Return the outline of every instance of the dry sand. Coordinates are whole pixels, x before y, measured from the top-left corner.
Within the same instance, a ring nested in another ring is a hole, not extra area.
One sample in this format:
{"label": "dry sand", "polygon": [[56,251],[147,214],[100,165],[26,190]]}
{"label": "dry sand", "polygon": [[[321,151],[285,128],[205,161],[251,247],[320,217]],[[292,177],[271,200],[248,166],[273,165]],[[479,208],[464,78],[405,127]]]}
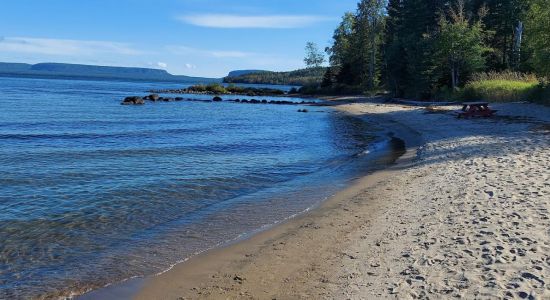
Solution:
{"label": "dry sand", "polygon": [[458,120],[448,113],[449,108],[438,108],[429,112],[422,108],[391,104],[363,103],[343,104],[337,108],[354,114],[380,117],[414,129],[422,136],[423,144],[417,149],[413,149],[394,167],[363,178],[325,203],[322,207],[243,242],[196,257],[161,275],[149,279],[135,298],[140,299],[442,299],[450,298],[483,299],[523,298],[530,299],[550,299],[550,108],[525,104],[495,104],[500,116],[492,119]]}

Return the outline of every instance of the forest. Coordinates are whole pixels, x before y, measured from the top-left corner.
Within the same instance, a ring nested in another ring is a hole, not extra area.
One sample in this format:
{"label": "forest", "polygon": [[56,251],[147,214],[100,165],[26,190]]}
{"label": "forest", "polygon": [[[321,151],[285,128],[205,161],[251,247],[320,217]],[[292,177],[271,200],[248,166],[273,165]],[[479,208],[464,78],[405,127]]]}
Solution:
{"label": "forest", "polygon": [[313,66],[309,68],[286,72],[274,72],[266,71],[254,72],[236,76],[229,76],[224,78],[224,83],[235,83],[258,84],[272,84],[279,85],[302,86],[314,86],[320,83],[326,70],[326,67],[317,66]]}
{"label": "forest", "polygon": [[483,99],[493,101],[531,100],[548,102],[550,95],[547,78],[550,74],[550,0],[457,0],[453,1],[435,0],[360,0],[356,12],[344,15],[332,38],[332,45],[326,49],[330,61],[320,85],[304,87],[303,92],[317,93],[374,92],[383,91],[397,97],[420,99]]}

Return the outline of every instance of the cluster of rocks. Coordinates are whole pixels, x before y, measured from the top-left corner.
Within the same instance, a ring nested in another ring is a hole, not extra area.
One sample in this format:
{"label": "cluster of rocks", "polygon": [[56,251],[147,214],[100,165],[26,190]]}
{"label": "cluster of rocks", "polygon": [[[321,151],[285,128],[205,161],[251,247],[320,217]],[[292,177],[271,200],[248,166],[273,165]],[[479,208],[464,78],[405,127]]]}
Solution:
{"label": "cluster of rocks", "polygon": [[[161,97],[157,94],[151,94],[144,97],[135,96],[127,97],[122,101],[121,105],[141,105],[145,104],[145,101],[158,102],[163,102],[184,101],[182,100],[191,101],[207,101],[209,100],[191,99],[192,98],[185,99],[181,97],[170,98],[168,97]],[[270,100],[246,99],[228,99],[227,102],[231,102],[249,104],[264,104],[287,105],[295,105],[316,104],[312,101],[307,101],[295,102],[284,100]],[[213,97],[210,101],[217,102],[222,102],[223,100],[220,96]],[[308,112],[306,110],[299,112]]]}
{"label": "cluster of rocks", "polygon": [[123,100],[121,104],[124,105],[141,105],[145,104],[145,100],[147,100],[153,102],[166,102],[181,101],[185,99],[181,97],[169,98],[171,97],[161,97],[157,94],[152,94],[144,97],[135,96],[127,97]]}
{"label": "cluster of rocks", "polygon": [[208,90],[204,91],[189,89],[183,88],[185,89],[172,89],[156,90],[152,90],[148,91],[149,93],[160,94],[183,94],[206,95],[245,95],[250,97],[273,96],[279,96],[287,94],[287,93],[280,91],[281,92],[276,92],[261,90],[251,91],[253,90],[238,91],[232,92],[234,91],[225,91],[220,93],[220,91],[210,91]]}
{"label": "cluster of rocks", "polygon": [[232,99],[228,100],[225,100],[231,102],[254,104],[266,104],[287,105],[297,105],[302,104],[300,105],[309,104],[315,104],[316,102],[311,101],[307,101],[295,102],[284,100],[270,100],[270,101],[263,99],[265,100],[249,99],[251,100],[243,99]]}

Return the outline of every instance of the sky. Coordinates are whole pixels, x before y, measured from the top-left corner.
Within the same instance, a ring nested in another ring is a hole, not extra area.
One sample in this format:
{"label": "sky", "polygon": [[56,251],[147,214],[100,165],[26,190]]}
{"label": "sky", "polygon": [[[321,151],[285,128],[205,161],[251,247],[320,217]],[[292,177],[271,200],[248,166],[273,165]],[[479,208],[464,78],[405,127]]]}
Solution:
{"label": "sky", "polygon": [[212,77],[223,77],[231,70],[252,69],[283,71],[292,70],[304,67],[305,43],[310,41],[318,44],[321,49],[329,45],[332,34],[345,12],[355,11],[358,0],[103,0],[19,0],[15,1],[3,1],[0,11],[0,62],[54,62],[164,69],[173,74]]}

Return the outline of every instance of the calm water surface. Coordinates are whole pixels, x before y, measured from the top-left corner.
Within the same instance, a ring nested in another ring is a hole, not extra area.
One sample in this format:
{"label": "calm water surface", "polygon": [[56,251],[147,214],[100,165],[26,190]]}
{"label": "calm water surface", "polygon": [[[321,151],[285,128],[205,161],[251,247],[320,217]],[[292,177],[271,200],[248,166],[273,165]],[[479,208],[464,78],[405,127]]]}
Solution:
{"label": "calm water surface", "polygon": [[371,170],[376,154],[364,154],[366,149],[376,149],[386,140],[375,126],[324,108],[309,108],[310,114],[297,113],[298,106],[255,105],[200,102],[148,103],[143,106],[121,106],[120,100],[127,95],[143,95],[150,89],[182,88],[178,84],[7,78],[0,78],[0,298],[23,298],[79,292],[135,276],[141,276],[159,272],[192,255],[302,212],[343,187],[353,178]]}

